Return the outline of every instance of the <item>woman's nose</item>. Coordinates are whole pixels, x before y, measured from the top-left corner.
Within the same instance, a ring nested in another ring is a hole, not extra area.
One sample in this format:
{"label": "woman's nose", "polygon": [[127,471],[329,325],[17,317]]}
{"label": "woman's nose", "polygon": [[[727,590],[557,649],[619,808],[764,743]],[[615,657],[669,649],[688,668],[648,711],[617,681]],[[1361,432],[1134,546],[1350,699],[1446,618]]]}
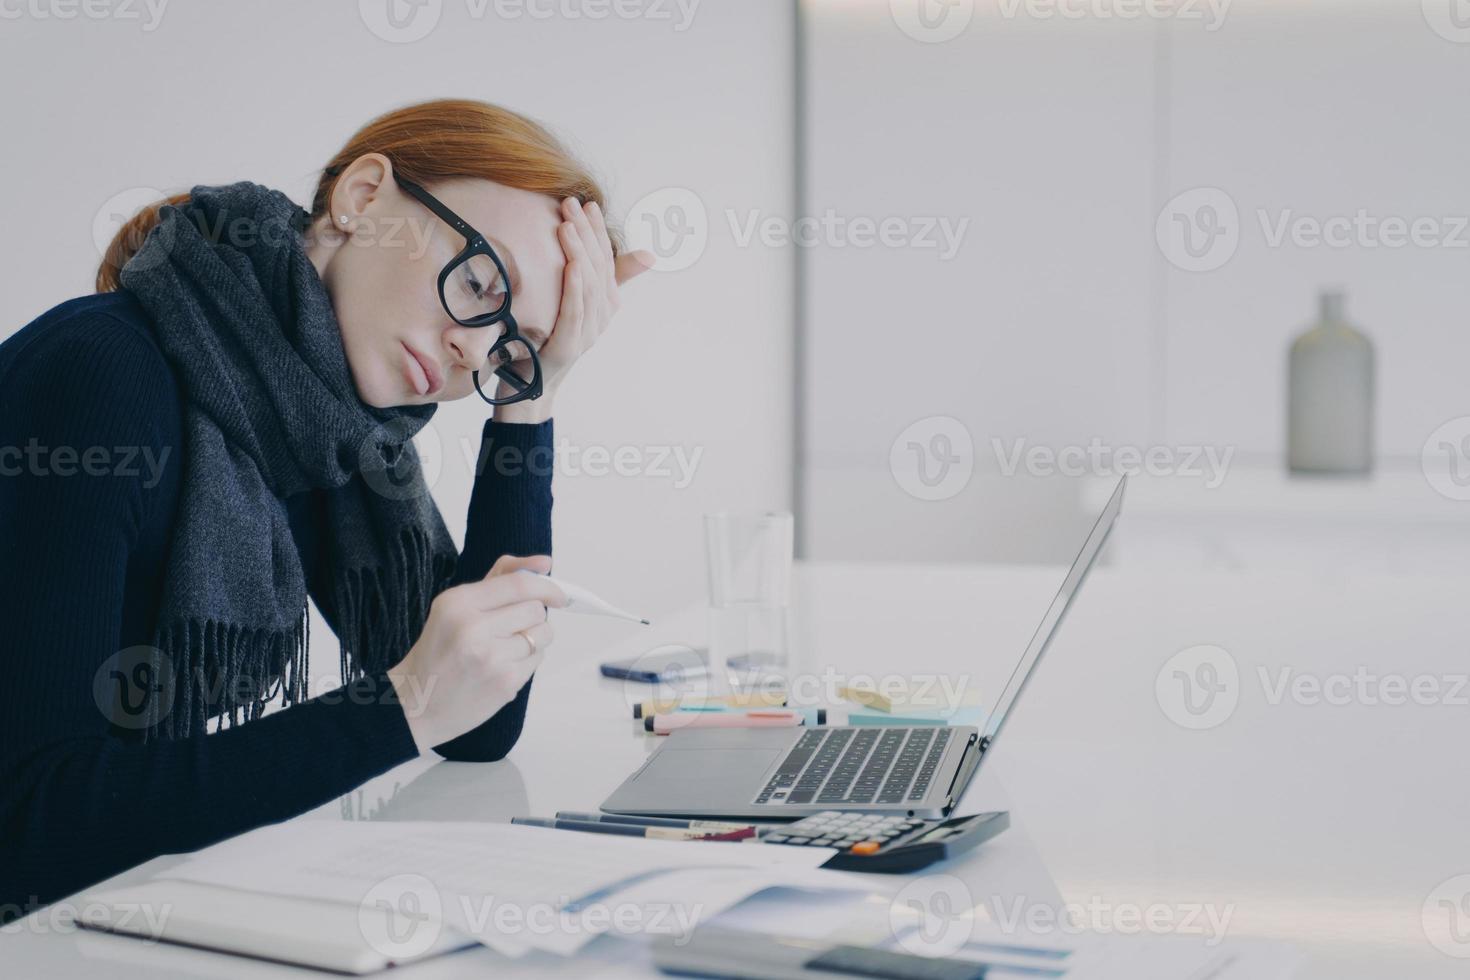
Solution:
{"label": "woman's nose", "polygon": [[445,331],[445,346],[454,364],[468,370],[472,371],[484,366],[497,332],[496,327],[470,328],[458,325]]}

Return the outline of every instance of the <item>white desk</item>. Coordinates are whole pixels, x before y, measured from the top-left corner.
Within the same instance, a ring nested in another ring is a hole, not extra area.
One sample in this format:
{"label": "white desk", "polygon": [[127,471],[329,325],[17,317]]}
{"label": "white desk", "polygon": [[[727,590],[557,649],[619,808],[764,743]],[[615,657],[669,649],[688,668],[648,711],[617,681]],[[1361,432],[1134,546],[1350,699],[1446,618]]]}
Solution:
{"label": "white desk", "polygon": [[[1270,704],[1255,671],[1260,666],[1324,674],[1366,664],[1381,673],[1452,675],[1470,670],[1470,579],[1335,579],[1294,574],[1184,573],[1125,564],[1096,571],[965,808],[1010,808],[1014,827],[953,869],[982,901],[1023,889],[1031,902],[1054,903],[1040,859],[1068,901],[1132,905],[1209,903],[1232,912],[1228,936],[1284,938],[1302,945],[1304,978],[1463,977],[1468,962],[1435,950],[1424,936],[1421,910],[1432,889],[1450,876],[1470,872],[1470,786],[1463,752],[1470,707]],[[830,663],[850,673],[936,670],[994,692],[1059,584],[1060,569],[957,566],[817,565],[799,574],[798,670]],[[509,761],[487,766],[410,763],[303,819],[505,819],[513,815],[593,808],[642,758],[654,737],[637,735],[623,707],[622,684],[597,677],[598,637],[625,635],[617,624],[561,617],[558,641],[537,683],[526,731]],[[304,977],[318,974],[97,934],[56,932],[35,924],[0,938],[6,975],[29,977]],[[1189,731],[1168,720],[1155,695],[1155,675],[1174,652],[1206,642],[1229,649],[1241,670],[1239,703],[1230,719],[1210,730]],[[422,978],[484,975],[498,960],[480,949],[412,968]],[[597,941],[598,975],[644,975],[647,969],[633,944]],[[654,640],[694,639],[703,619],[693,608],[630,640],[630,653]],[[589,964],[540,964],[548,972],[586,972]],[[146,866],[118,880],[141,881],[153,867]]]}

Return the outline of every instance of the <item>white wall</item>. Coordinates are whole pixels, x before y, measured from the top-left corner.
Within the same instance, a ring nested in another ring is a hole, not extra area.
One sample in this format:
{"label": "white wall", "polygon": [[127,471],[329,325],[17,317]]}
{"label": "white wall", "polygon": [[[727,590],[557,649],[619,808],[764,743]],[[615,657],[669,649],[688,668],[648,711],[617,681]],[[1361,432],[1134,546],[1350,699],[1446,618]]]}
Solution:
{"label": "white wall", "polygon": [[[443,0],[436,29],[415,43],[390,43],[368,30],[356,3],[202,3],[173,0],[153,31],[137,20],[39,17],[8,3],[0,27],[0,128],[6,135],[0,200],[7,223],[0,247],[7,287],[0,297],[0,339],[60,300],[88,292],[99,255],[93,243],[93,220],[115,194],[143,186],[166,191],[245,178],[280,188],[306,203],[318,168],[355,128],[389,107],[440,95],[484,98],[529,113],[567,137],[606,180],[618,216],[640,197],[666,187],[688,188],[708,205],[790,210],[790,9],[782,0],[707,0],[694,4],[643,4],[650,17],[602,20],[497,16],[524,7]],[[692,484],[676,489],[673,477],[559,476],[555,482],[557,570],[627,605],[657,613],[703,595],[700,513],[722,507],[789,507],[790,257],[777,250],[736,248],[726,235],[712,235],[700,260],[682,271],[650,273],[632,287],[615,328],[574,372],[557,411],[557,434],[580,447],[669,447],[700,455]],[[443,408],[434,423],[447,455],[435,492],[455,537],[461,537],[471,480],[460,445],[476,449],[485,407],[474,400]],[[615,636],[618,628],[600,622],[585,643]]]}
{"label": "white wall", "polygon": [[[1470,138],[1449,107],[1470,76],[1470,46],[1436,34],[1417,0],[1256,0],[1178,5],[1203,19],[1119,18],[1097,13],[1154,7],[1097,0],[966,0],[928,10],[973,18],[951,39],[929,44],[903,31],[896,16],[921,0],[810,0],[810,210],[851,216],[970,219],[961,250],[947,263],[926,249],[817,247],[810,252],[807,508],[810,554],[819,557],[975,558],[1055,561],[1067,556],[1083,517],[1075,478],[1001,477],[991,440],[1039,446],[1210,447],[1273,467],[1283,452],[1285,350],[1291,336],[1313,319],[1318,286],[1338,282],[1349,290],[1348,312],[1378,344],[1378,444],[1389,465],[1414,458],[1437,425],[1470,412],[1467,384],[1470,231],[1461,230],[1459,248],[1270,247],[1256,212],[1326,218],[1358,212],[1405,218],[1470,216],[1463,193]],[[956,417],[973,438],[975,476],[962,493],[941,501],[918,500],[900,488],[889,465],[890,446],[905,427],[931,416]],[[1156,218],[1175,195],[1200,186],[1222,188],[1239,210],[1239,247],[1217,270],[1195,273],[1172,265],[1154,239]],[[883,345],[902,342],[896,368],[877,367]]]}

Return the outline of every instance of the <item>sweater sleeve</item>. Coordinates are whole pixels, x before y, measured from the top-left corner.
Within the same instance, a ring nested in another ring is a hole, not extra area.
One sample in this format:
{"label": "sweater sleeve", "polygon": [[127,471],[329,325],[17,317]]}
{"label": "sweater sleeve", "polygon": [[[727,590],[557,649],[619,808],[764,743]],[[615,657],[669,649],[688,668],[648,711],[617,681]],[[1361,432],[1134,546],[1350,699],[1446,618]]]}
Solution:
{"label": "sweater sleeve", "polygon": [[[537,424],[504,423],[491,420],[485,424],[468,514],[465,542],[452,585],[481,579],[502,555],[550,554],[552,545],[551,517],[554,458],[553,424],[550,420]],[[529,680],[512,700],[481,725],[452,740],[435,747],[436,752],[455,761],[494,761],[503,758],[518,740],[524,721],[531,684]]]}
{"label": "sweater sleeve", "polygon": [[[0,390],[0,658],[6,680],[0,694],[0,919],[24,913],[160,854],[188,851],[319,806],[417,754],[408,725],[385,677],[371,678],[227,731],[173,740],[147,739],[122,726],[103,695],[121,644],[146,642],[154,609],[140,619],[128,577],[149,564],[138,556],[165,549],[183,465],[178,389],[159,351],[136,327],[104,314],[56,322],[7,354]],[[136,461],[150,459],[168,462],[153,471]]]}

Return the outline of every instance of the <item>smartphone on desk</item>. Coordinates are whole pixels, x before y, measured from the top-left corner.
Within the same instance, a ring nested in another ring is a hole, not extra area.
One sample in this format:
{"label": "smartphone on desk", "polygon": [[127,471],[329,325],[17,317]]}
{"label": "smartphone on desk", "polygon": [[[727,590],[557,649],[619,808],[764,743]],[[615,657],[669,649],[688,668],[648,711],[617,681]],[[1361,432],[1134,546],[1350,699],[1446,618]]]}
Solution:
{"label": "smartphone on desk", "polygon": [[606,662],[599,667],[602,675],[612,678],[629,680],[653,684],[676,684],[707,676],[709,672],[709,654],[707,649],[677,644],[669,644],[654,648],[631,658]]}

